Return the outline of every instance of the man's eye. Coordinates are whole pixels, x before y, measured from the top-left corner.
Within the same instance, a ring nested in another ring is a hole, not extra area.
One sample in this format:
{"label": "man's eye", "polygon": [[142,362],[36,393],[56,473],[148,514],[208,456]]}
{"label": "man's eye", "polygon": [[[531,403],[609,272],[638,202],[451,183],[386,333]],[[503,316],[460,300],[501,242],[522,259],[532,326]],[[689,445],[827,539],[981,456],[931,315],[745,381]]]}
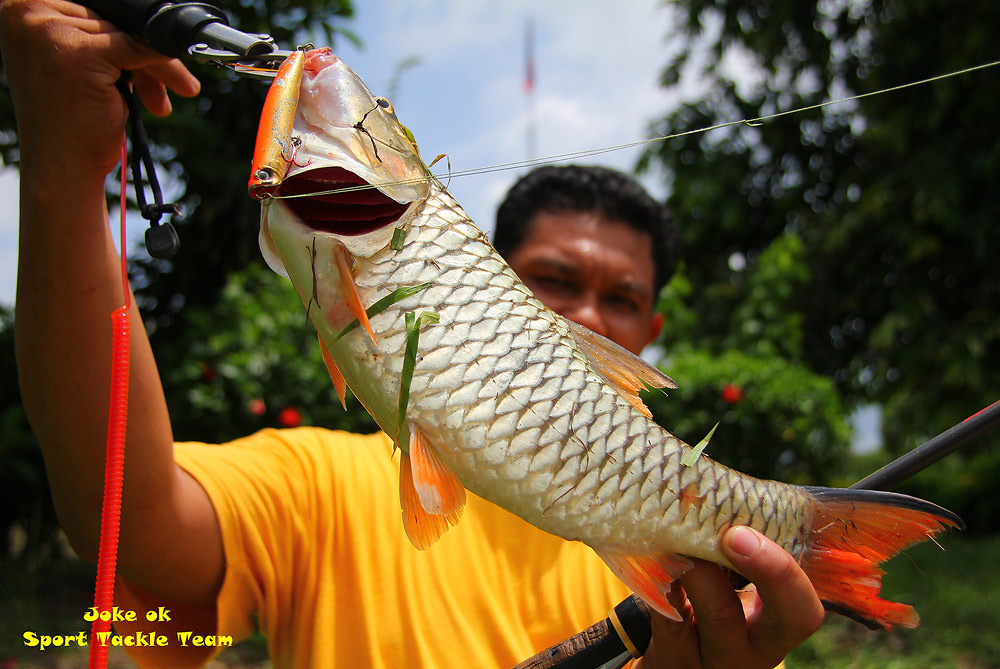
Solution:
{"label": "man's eye", "polygon": [[641,306],[636,299],[630,296],[612,294],[605,297],[606,302],[614,308],[620,311],[633,312],[637,312],[641,310]]}
{"label": "man's eye", "polygon": [[575,287],[571,281],[563,277],[547,275],[529,277],[529,280],[537,286],[548,291],[572,291]]}

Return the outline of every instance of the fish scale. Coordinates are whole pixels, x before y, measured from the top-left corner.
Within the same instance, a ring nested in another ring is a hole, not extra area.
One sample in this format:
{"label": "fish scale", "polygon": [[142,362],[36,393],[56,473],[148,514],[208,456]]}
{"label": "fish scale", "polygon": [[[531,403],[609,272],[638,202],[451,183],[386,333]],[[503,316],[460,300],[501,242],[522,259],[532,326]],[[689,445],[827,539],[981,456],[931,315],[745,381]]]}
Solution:
{"label": "fish scale", "polygon": [[[318,330],[327,366],[340,395],[348,385],[376,421],[401,446],[400,498],[404,531],[417,548],[428,549],[460,517],[467,488],[552,534],[589,543],[624,582],[666,617],[682,618],[667,596],[673,582],[693,565],[688,555],[726,564],[719,537],[732,525],[751,525],[794,555],[826,606],[874,627],[916,626],[919,618],[910,606],[879,599],[880,562],[947,527],[962,527],[959,517],[929,502],[892,493],[797,486],[752,478],[718,464],[702,453],[690,460],[691,448],[652,421],[635,392],[643,383],[665,388],[671,381],[623,349],[555,314],[535,299],[423,163],[412,135],[399,123],[388,101],[374,98],[361,79],[327,48],[289,57],[274,81],[301,79],[301,86],[271,86],[262,117],[250,183],[251,193],[263,198],[260,244],[269,266],[290,278]],[[288,114],[275,124],[274,109],[296,109],[291,134],[298,148],[286,162]],[[336,185],[375,185],[363,191],[329,189]]]}
{"label": "fish scale", "polygon": [[[649,550],[665,549],[717,559],[718,532],[732,521],[735,511],[729,470],[702,457],[691,466],[681,465],[680,456],[690,448],[641,414],[607,384],[579,348],[565,323],[534,299],[447,192],[438,186],[410,222],[403,250],[386,249],[361,263],[355,281],[368,304],[400,287],[429,282],[429,288],[390,307],[371,321],[381,355],[371,371],[388,393],[398,392],[407,311],[438,313],[440,322],[422,327],[406,419],[425,425],[432,444],[446,444],[458,453],[454,470],[467,488],[493,500],[546,531],[597,546],[640,543]],[[780,492],[762,497],[754,491],[741,496],[751,504],[770,504],[777,515],[794,518],[805,497],[786,484],[758,482],[752,486],[779,486]],[[798,522],[763,523],[762,531],[790,551],[809,515],[799,513]],[[678,492],[691,483],[715,492],[693,513],[678,501]],[[374,346],[361,331],[353,332],[349,343],[359,354]],[[657,500],[657,513],[651,513],[650,499]]]}

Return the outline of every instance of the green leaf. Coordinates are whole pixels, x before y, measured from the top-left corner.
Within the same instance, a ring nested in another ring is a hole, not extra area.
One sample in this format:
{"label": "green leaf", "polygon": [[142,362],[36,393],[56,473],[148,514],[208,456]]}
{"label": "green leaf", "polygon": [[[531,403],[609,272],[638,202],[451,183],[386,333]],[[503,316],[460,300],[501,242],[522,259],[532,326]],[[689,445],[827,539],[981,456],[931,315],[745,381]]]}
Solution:
{"label": "green leaf", "polygon": [[[366,310],[366,315],[370,318],[383,311],[392,305],[400,301],[418,293],[430,286],[430,283],[425,283],[414,286],[407,286],[398,288],[389,294],[377,301]],[[347,334],[357,328],[360,324],[359,319],[354,319],[335,337],[334,341],[338,341]]]}
{"label": "green leaf", "polygon": [[705,449],[719,424],[718,421],[705,437],[691,450],[682,457],[681,462],[682,466],[692,466]]}
{"label": "green leaf", "polygon": [[399,402],[397,424],[396,444],[403,450],[407,450],[404,446],[402,440],[408,402],[410,386],[416,362],[419,336],[419,332],[424,323],[439,323],[439,315],[433,312],[424,312],[417,316],[411,310],[404,315],[407,338],[404,353]]}

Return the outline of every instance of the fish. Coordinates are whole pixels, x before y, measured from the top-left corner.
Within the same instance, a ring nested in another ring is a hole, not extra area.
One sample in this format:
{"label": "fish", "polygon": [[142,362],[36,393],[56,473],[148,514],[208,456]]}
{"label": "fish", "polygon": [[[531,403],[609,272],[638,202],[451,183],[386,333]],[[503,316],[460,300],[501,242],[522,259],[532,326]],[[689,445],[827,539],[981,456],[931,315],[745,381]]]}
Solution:
{"label": "fish", "polygon": [[611,341],[547,309],[520,280],[423,161],[412,133],[400,123],[389,100],[373,95],[361,79],[329,48],[298,51],[283,63],[269,91],[261,119],[248,190],[261,201],[260,249],[271,268],[290,279],[316,329],[326,366],[342,402],[348,387],[400,451],[399,493],[403,526],[414,547],[425,550],[459,521],[469,491],[566,540],[585,542],[643,600],[668,618],[681,619],[666,595],[698,557],[732,568],[720,549],[720,537],[730,526],[747,525],[761,532],[795,557],[827,608],[876,628],[916,627],[920,618],[911,606],[879,598],[883,562],[904,548],[946,529],[965,527],[955,514],[930,502],[894,493],[801,486],[753,478],[716,462],[656,423],[638,392],[677,387],[665,373]]}

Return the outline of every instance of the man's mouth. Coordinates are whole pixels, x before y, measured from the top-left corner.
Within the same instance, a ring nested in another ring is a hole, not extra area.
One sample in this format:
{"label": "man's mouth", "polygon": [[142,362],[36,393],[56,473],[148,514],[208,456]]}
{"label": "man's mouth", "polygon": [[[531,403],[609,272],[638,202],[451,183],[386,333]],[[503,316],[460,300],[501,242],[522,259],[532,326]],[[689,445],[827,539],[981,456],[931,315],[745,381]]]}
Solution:
{"label": "man's mouth", "polygon": [[276,196],[287,198],[282,201],[304,224],[316,230],[346,236],[362,235],[392,224],[402,216],[409,205],[396,202],[375,188],[369,187],[337,193],[332,191],[369,185],[362,178],[340,167],[324,167],[299,172],[285,179],[275,192]]}

